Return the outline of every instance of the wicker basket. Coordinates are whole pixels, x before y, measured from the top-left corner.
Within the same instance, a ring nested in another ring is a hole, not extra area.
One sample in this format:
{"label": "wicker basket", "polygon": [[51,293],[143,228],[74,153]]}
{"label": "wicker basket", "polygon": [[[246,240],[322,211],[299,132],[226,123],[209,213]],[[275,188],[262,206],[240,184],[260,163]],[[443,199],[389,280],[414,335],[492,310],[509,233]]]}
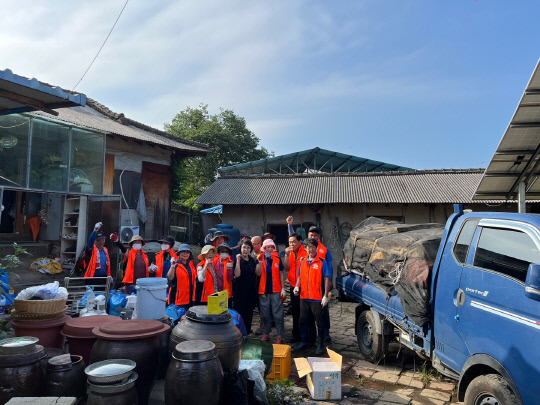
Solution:
{"label": "wicker basket", "polygon": [[19,313],[15,308],[11,312],[11,316],[13,320],[20,321],[45,321],[58,319],[64,317],[67,309],[67,305],[63,309],[54,313],[37,313],[25,312]]}
{"label": "wicker basket", "polygon": [[14,299],[14,307],[19,315],[23,313],[44,314],[54,314],[58,313],[63,310],[66,306],[66,299],[44,300],[22,300]]}

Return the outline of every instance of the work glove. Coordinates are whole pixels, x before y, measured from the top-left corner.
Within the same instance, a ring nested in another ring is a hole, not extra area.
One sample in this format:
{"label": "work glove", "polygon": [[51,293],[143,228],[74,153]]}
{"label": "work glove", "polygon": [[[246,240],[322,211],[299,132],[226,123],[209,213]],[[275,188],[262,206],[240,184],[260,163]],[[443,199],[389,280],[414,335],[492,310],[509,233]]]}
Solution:
{"label": "work glove", "polygon": [[175,264],[176,260],[176,258],[172,257],[171,256],[170,263],[171,261],[171,266]]}
{"label": "work glove", "polygon": [[328,298],[325,296],[324,295],[321,302],[321,306],[324,307],[328,304]]}
{"label": "work glove", "polygon": [[283,302],[286,298],[286,293],[285,289],[282,289],[280,295],[280,296]]}
{"label": "work glove", "polygon": [[94,231],[97,231],[102,227],[103,223],[101,222],[99,222],[95,224]]}
{"label": "work glove", "polygon": [[115,233],[112,233],[110,236],[111,241],[113,242],[117,242],[118,240],[118,235],[115,231]]}
{"label": "work glove", "polygon": [[295,286],[293,290],[294,295],[298,296],[299,294],[299,287],[297,286]]}
{"label": "work glove", "polygon": [[157,271],[158,270],[158,266],[154,264],[152,264],[149,266],[149,270],[153,272]]}

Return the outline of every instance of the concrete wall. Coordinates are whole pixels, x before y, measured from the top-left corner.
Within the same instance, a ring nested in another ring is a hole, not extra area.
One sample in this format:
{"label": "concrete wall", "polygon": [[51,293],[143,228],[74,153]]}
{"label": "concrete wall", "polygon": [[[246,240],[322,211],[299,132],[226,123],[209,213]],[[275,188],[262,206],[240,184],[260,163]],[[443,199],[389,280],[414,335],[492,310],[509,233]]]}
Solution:
{"label": "concrete wall", "polygon": [[[417,223],[436,222],[444,224],[449,216],[453,213],[453,204],[328,204],[324,205],[288,206],[279,206],[223,205],[222,222],[232,225],[243,233],[250,235],[260,235],[269,230],[272,225],[287,225],[285,220],[288,215],[294,215],[294,226],[308,226],[316,223],[319,214],[322,231],[323,242],[331,251],[334,261],[334,272],[343,257],[338,232],[336,217],[338,218],[341,229],[345,231],[348,225],[353,228],[366,218],[373,216],[399,220],[406,223]],[[489,206],[485,204],[472,204],[464,207],[476,211],[517,211],[517,204],[503,204],[495,206]],[[286,240],[278,240],[278,247],[281,251],[285,246]],[[343,242],[347,241],[345,236]]]}

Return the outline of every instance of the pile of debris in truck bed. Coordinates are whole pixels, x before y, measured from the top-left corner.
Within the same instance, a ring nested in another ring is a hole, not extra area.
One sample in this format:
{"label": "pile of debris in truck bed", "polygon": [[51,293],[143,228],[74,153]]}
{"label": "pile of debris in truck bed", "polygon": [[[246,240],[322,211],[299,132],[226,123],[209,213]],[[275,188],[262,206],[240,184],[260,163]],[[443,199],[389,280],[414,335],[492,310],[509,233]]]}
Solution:
{"label": "pile of debris in truck bed", "polygon": [[444,225],[435,223],[413,224],[404,224],[378,218],[370,217],[362,222],[351,231],[350,236],[344,247],[344,264],[347,271],[367,276],[372,282],[388,294],[394,291],[398,293],[405,313],[412,321],[419,325],[423,325],[428,319],[429,311],[428,307],[431,272],[437,253],[444,229]]}

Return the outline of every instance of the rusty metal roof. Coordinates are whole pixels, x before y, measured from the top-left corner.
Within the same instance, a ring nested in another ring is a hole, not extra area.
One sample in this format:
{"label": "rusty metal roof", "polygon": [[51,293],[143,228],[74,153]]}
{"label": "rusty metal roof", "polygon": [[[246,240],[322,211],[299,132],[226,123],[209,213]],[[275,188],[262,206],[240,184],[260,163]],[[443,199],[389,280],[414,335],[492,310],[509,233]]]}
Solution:
{"label": "rusty metal roof", "polygon": [[196,202],[200,204],[249,205],[321,204],[330,203],[473,203],[472,197],[485,169],[443,169],[441,170],[424,170],[401,172],[391,172],[332,174],[242,176],[231,176],[218,178],[211,186]]}
{"label": "rusty metal roof", "polygon": [[210,148],[205,144],[184,139],[146,125],[126,117],[121,113],[115,113],[105,106],[88,97],[86,106],[82,107],[61,108],[56,110],[59,115],[55,116],[40,111],[34,114],[100,131],[108,134],[112,134],[181,151],[183,154],[196,156],[205,155],[210,152]]}

